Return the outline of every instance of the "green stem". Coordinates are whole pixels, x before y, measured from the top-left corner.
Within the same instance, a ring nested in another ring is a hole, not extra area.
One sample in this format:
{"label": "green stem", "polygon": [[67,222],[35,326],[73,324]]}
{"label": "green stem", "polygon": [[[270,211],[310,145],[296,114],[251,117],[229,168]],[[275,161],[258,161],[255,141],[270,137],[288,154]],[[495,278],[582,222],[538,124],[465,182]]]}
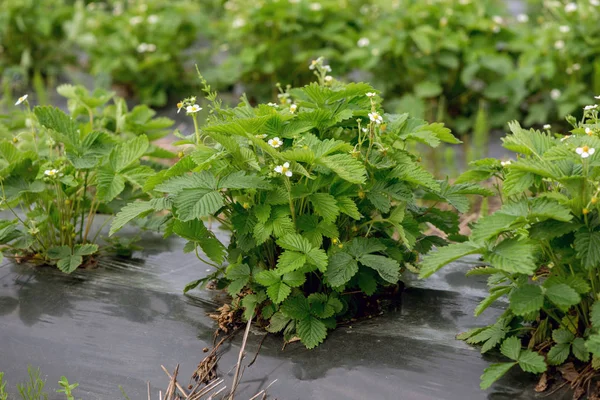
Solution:
{"label": "green stem", "polygon": [[194,125],[196,140],[196,144],[199,145],[201,141],[201,138],[198,124],[197,119],[197,114],[193,112],[192,117]]}

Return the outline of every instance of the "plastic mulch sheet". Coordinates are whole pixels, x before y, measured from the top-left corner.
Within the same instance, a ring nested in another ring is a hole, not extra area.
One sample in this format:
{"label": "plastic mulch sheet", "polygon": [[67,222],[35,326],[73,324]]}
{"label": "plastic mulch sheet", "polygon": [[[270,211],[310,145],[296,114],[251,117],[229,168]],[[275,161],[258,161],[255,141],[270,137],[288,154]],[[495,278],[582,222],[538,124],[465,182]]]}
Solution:
{"label": "plastic mulch sheet", "polygon": [[[40,368],[49,388],[55,389],[61,374],[80,384],[76,397],[86,400],[123,398],[118,386],[122,385],[131,400],[146,399],[146,382],[150,381],[155,399],[159,388],[165,389],[169,381],[159,365],[171,370],[181,363],[180,381],[185,384],[204,355],[202,348],[212,346],[215,324],[207,315],[222,303],[225,297],[221,292],[193,290],[192,296],[183,296],[182,290],[186,283],[202,276],[209,269],[193,255],[182,252],[184,242],[177,239],[164,240],[158,236],[147,236],[143,243],[145,250],[137,253],[133,259],[103,259],[98,269],[78,271],[68,276],[50,268],[35,268],[6,261],[0,269],[0,366],[11,389],[27,378],[27,364]],[[269,390],[270,398],[285,399],[529,399],[545,396],[533,391],[536,379],[515,369],[488,391],[479,391],[479,378],[484,368],[495,360],[481,355],[478,349],[455,340],[455,335],[475,326],[492,322],[502,309],[489,309],[478,321],[472,316],[474,308],[485,293],[485,281],[463,277],[469,263],[457,263],[427,281],[408,280],[409,288],[403,293],[400,307],[381,316],[341,327],[331,333],[323,345],[309,352],[299,343],[293,343],[282,349],[282,337],[267,336],[254,364],[245,371],[235,399],[247,399],[277,379]],[[230,384],[242,339],[241,333],[223,348],[225,352],[219,363],[219,374]],[[246,365],[253,357],[264,333],[253,329],[248,340]],[[569,393],[561,392],[550,398],[570,398]],[[65,399],[52,392],[50,399]]]}

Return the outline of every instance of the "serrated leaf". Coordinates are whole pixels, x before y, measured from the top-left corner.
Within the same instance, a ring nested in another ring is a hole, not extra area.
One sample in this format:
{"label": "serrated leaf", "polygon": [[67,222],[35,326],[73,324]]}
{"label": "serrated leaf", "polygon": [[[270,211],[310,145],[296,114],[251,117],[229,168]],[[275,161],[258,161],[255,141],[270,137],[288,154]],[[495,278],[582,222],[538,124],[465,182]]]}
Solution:
{"label": "serrated leaf", "polygon": [[471,242],[466,242],[462,243],[458,243],[439,248],[437,251],[428,253],[422,260],[419,276],[422,279],[430,276],[444,266],[458,259],[471,254],[481,253],[484,249],[480,246]]}
{"label": "serrated leaf", "polygon": [[587,349],[585,345],[585,340],[582,338],[575,338],[572,343],[572,351],[575,357],[581,361],[585,362],[589,362],[590,354]]}
{"label": "serrated leaf", "polygon": [[537,268],[536,261],[534,253],[535,247],[531,244],[525,241],[521,241],[511,238],[503,241],[484,255],[484,259],[490,263],[495,268],[511,273],[521,273],[531,275]]}
{"label": "serrated leaf", "polygon": [[279,257],[277,263],[277,271],[283,275],[283,274],[295,271],[301,268],[305,265],[307,260],[305,255],[301,253],[294,251],[289,250],[285,250]]}
{"label": "serrated leaf", "polygon": [[324,323],[319,319],[313,316],[310,316],[303,319],[297,321],[297,327],[296,327],[298,335],[306,348],[311,349],[323,342],[327,335],[327,329]]}
{"label": "serrated leaf", "polygon": [[546,297],[553,303],[563,310],[567,310],[571,306],[577,304],[581,301],[580,295],[572,288],[566,284],[560,283],[561,284],[556,284],[546,288],[545,293]]}
{"label": "serrated leaf", "polygon": [[313,206],[315,213],[319,215],[326,221],[331,222],[335,222],[340,211],[337,205],[336,199],[331,195],[327,193],[315,193],[309,196],[310,201]]}
{"label": "serrated leaf", "polygon": [[590,321],[592,322],[592,326],[597,329],[600,328],[600,301],[596,300],[593,304],[590,311]]}
{"label": "serrated leaf", "polygon": [[287,316],[294,319],[298,320],[306,318],[310,316],[310,309],[308,301],[304,296],[300,295],[295,295],[287,298],[284,302],[281,307],[281,311]]}
{"label": "serrated leaf", "polygon": [[188,221],[194,219],[199,219],[203,217],[209,216],[217,212],[224,204],[223,196],[218,191],[201,188],[187,188],[182,190],[175,196],[174,203],[176,209],[177,217],[183,221]]}
{"label": "serrated leaf", "polygon": [[508,358],[512,360],[517,361],[521,352],[521,348],[522,346],[521,342],[518,337],[512,336],[503,341],[500,349],[501,353]]}
{"label": "serrated leaf", "polygon": [[109,202],[115,199],[125,188],[125,180],[123,176],[105,168],[100,168],[97,173],[97,197],[103,202]]}
{"label": "serrated leaf", "polygon": [[547,367],[543,356],[533,351],[529,350],[522,350],[518,360],[519,365],[523,371],[527,372],[536,373],[541,373],[546,371]]}
{"label": "serrated leaf", "polygon": [[341,213],[345,214],[356,220],[360,220],[362,216],[360,213],[356,204],[351,198],[343,196],[339,197],[336,197],[337,205]]}
{"label": "serrated leaf", "polygon": [[339,252],[330,256],[325,276],[331,286],[336,287],[345,285],[358,271],[358,265],[355,259],[347,253],[343,252]]}
{"label": "serrated leaf", "polygon": [[254,276],[255,281],[264,286],[271,286],[281,281],[281,276],[277,273],[275,271],[269,270],[260,271],[260,272]]}
{"label": "serrated leaf", "polygon": [[581,259],[584,267],[589,269],[597,267],[600,263],[600,231],[591,232],[583,230],[576,233],[575,236],[574,246],[577,253],[577,257]]}
{"label": "serrated leaf", "polygon": [[493,383],[499,379],[509,371],[513,366],[517,364],[515,361],[511,363],[498,363],[492,364],[484,370],[484,372],[480,379],[481,379],[480,386],[482,390],[488,389]]}
{"label": "serrated leaf", "polygon": [[475,309],[474,314],[477,317],[499,298],[509,293],[511,289],[510,287],[505,287],[495,291],[479,303]]}
{"label": "serrated leaf", "polygon": [[550,365],[559,365],[563,363],[568,357],[570,353],[570,349],[571,347],[570,343],[560,343],[555,345],[551,348],[547,354],[547,360]]}
{"label": "serrated leaf", "polygon": [[92,255],[98,252],[98,245],[94,244],[83,244],[79,245],[75,245],[73,253],[73,255],[77,256],[81,256]]}
{"label": "serrated leaf", "polygon": [[69,274],[76,270],[83,262],[82,256],[76,255],[70,255],[57,261],[57,265],[58,269],[65,273]]}
{"label": "serrated leaf", "polygon": [[286,284],[281,281],[277,282],[267,288],[267,294],[268,296],[274,304],[278,304],[284,301],[291,293],[291,288]]}
{"label": "serrated leaf", "polygon": [[333,171],[341,178],[349,182],[357,184],[363,184],[366,180],[366,171],[364,165],[357,159],[348,154],[335,154],[317,159],[317,163],[325,166]]}
{"label": "serrated leaf", "polygon": [[371,268],[377,271],[381,278],[390,283],[395,284],[399,281],[400,266],[398,262],[390,258],[383,256],[370,254],[366,254],[358,258],[358,261],[362,264]]}
{"label": "serrated leaf", "polygon": [[522,316],[534,312],[539,311],[543,305],[544,299],[544,295],[541,287],[536,285],[526,284],[517,288],[510,294],[510,308],[516,316],[517,315]]}

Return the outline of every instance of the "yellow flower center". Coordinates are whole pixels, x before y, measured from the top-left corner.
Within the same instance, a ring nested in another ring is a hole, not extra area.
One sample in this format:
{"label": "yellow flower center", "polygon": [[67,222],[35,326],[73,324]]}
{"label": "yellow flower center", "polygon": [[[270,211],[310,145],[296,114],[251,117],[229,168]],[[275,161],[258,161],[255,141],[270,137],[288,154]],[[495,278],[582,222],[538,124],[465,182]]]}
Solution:
{"label": "yellow flower center", "polygon": [[582,151],[586,153],[589,151],[589,147],[587,146],[583,146]]}
{"label": "yellow flower center", "polygon": [[184,107],[183,106],[183,104],[184,103],[181,102],[177,103],[177,107],[180,108]]}

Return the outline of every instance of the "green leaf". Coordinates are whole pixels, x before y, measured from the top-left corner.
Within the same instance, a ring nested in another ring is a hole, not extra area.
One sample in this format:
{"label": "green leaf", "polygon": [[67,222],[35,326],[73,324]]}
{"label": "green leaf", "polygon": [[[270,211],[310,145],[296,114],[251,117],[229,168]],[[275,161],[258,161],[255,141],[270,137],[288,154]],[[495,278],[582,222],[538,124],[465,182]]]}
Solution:
{"label": "green leaf", "polygon": [[278,311],[270,318],[269,323],[266,329],[268,332],[275,333],[279,332],[287,326],[291,319],[282,313],[283,312]]}
{"label": "green leaf", "polygon": [[522,346],[521,342],[518,337],[512,336],[503,341],[500,349],[501,353],[508,358],[512,360],[517,361],[521,352],[521,348]]}
{"label": "green leaf", "polygon": [[511,238],[503,241],[484,255],[484,260],[488,261],[492,266],[506,272],[513,273],[521,273],[530,275],[534,273],[537,268],[536,261],[534,253],[535,247],[531,244],[525,241],[521,241]]}
{"label": "green leaf", "polygon": [[439,248],[437,251],[428,253],[422,260],[419,276],[422,279],[430,276],[444,266],[458,259],[471,254],[481,253],[484,249],[483,247],[471,242],[466,242],[462,243],[458,243]]}
{"label": "green leaf", "polygon": [[393,170],[391,176],[407,182],[422,186],[431,190],[436,191],[440,190],[440,185],[436,181],[433,176],[422,167],[414,163],[406,163],[398,166]]}
{"label": "green leaf", "polygon": [[582,338],[575,338],[572,343],[572,351],[575,357],[584,362],[588,362],[590,357],[590,354],[587,349],[585,345],[585,340]]}
{"label": "green leaf", "polygon": [[357,278],[358,285],[361,291],[362,291],[369,296],[373,295],[376,291],[378,286],[374,271],[368,268],[361,268],[358,273]]}
{"label": "green leaf", "polygon": [[331,195],[327,193],[315,193],[309,196],[310,202],[312,203],[315,213],[319,215],[326,221],[331,222],[335,222],[340,211],[337,205],[336,199]]}
{"label": "green leaf", "polygon": [[116,215],[111,224],[109,236],[111,236],[122,228],[128,223],[136,218],[140,218],[154,211],[161,211],[170,208],[170,200],[166,198],[158,198],[147,201],[138,201],[125,205]]}
{"label": "green leaf", "polygon": [[367,254],[362,256],[358,259],[359,262],[377,271],[382,279],[390,283],[395,284],[397,283],[399,279],[400,267],[399,263],[396,261],[387,257],[378,255]]}
{"label": "green leaf", "polygon": [[47,254],[47,256],[51,259],[59,259],[68,257],[72,254],[71,251],[70,247],[65,245],[66,246],[59,246],[53,247],[48,249]]}
{"label": "green leaf", "polygon": [[577,257],[581,259],[584,267],[589,269],[597,267],[600,263],[600,231],[588,232],[590,231],[583,230],[576,233],[574,243],[575,249],[577,253]]}
{"label": "green leaf", "polygon": [[327,335],[327,329],[324,323],[319,319],[313,316],[309,316],[297,321],[297,332],[302,342],[306,348],[311,349],[323,342]]}
{"label": "green leaf", "polygon": [[220,192],[213,190],[208,190],[204,188],[190,188],[188,189],[182,189],[176,196],[174,200],[174,204],[176,208],[176,212],[179,219],[183,221],[187,221],[212,215],[217,212],[220,208],[224,206],[224,201]]}
{"label": "green leaf", "polygon": [[474,312],[474,316],[478,316],[494,302],[499,298],[509,293],[511,289],[510,287],[504,287],[491,293],[491,294],[479,303]]}
{"label": "green leaf", "polygon": [[219,189],[223,188],[232,189],[263,189],[267,190],[271,188],[271,184],[263,177],[254,175],[248,175],[243,171],[238,171],[220,179],[217,185]]}
{"label": "green leaf", "polygon": [[335,154],[333,155],[324,157],[317,159],[317,164],[321,164],[335,172],[339,177],[349,182],[357,184],[362,184],[366,182],[366,171],[363,164],[360,161],[348,154]]}
{"label": "green leaf", "polygon": [[600,327],[600,301],[596,300],[593,304],[590,311],[590,319],[594,328],[599,329]]}
{"label": "green leaf", "polygon": [[585,345],[588,350],[596,357],[600,356],[600,334],[591,334],[585,342]]}
{"label": "green leaf", "polygon": [[343,252],[339,252],[330,256],[325,275],[330,285],[334,287],[344,286],[358,271],[358,265],[355,259],[347,253]]}
{"label": "green leaf", "polygon": [[522,316],[534,312],[539,311],[543,305],[544,299],[544,295],[541,287],[536,285],[526,284],[517,288],[510,294],[510,308],[516,316],[517,315]]}
{"label": "green leaf", "polygon": [[298,320],[306,318],[310,316],[310,309],[308,301],[304,296],[300,295],[295,295],[287,298],[284,302],[281,307],[281,311],[287,316],[294,319]]}
{"label": "green leaf", "polygon": [[279,280],[276,284],[270,285],[267,289],[267,294],[268,296],[274,304],[278,304],[284,301],[291,293],[291,288],[286,284]]}
{"label": "green leaf", "polygon": [[509,371],[513,366],[517,364],[515,361],[511,363],[498,363],[492,364],[487,368],[485,369],[483,374],[481,377],[480,388],[483,390],[488,389],[493,383],[499,379]]}
{"label": "green leaf", "polygon": [[304,254],[297,252],[289,250],[285,250],[279,257],[277,263],[277,267],[278,273],[283,274],[295,271],[301,268],[306,264],[307,258]]}
{"label": "green leaf", "polygon": [[560,343],[555,345],[551,348],[547,354],[547,360],[550,365],[559,365],[565,362],[569,355],[571,346],[570,343]]}
{"label": "green leaf", "polygon": [[264,286],[271,286],[281,281],[281,276],[274,271],[270,270],[264,270],[256,274],[254,278],[256,282]]}
{"label": "green leaf", "polygon": [[305,274],[301,272],[296,271],[294,272],[287,273],[283,275],[283,282],[285,282],[288,286],[293,287],[298,287],[304,284],[306,280],[306,278]]}
{"label": "green leaf", "polygon": [[343,196],[336,198],[338,207],[341,213],[345,214],[356,220],[360,220],[362,216],[360,213],[356,204],[351,198]]}
{"label": "green leaf", "polygon": [[552,332],[552,337],[554,341],[558,344],[569,344],[573,341],[575,337],[573,333],[568,330],[564,329],[557,329]]}
{"label": "green leaf", "polygon": [[113,171],[120,172],[133,164],[138,162],[147,151],[149,144],[147,137],[145,135],[141,135],[127,142],[115,146],[111,152],[109,158],[110,165]]}
{"label": "green leaf", "polygon": [[76,255],[70,255],[57,261],[57,265],[58,269],[65,273],[69,274],[76,270],[83,262],[82,256]]}
{"label": "green leaf", "polygon": [[80,245],[75,245],[73,254],[76,256],[81,256],[92,255],[98,252],[98,245],[94,244],[84,244]]}
{"label": "green leaf", "polygon": [[312,246],[308,240],[299,234],[295,233],[291,233],[293,234],[288,234],[282,237],[277,240],[277,244],[281,247],[286,250],[291,250],[303,253],[307,253],[312,250]]}
{"label": "green leaf", "polygon": [[96,180],[97,178],[97,194],[100,201],[105,202],[109,202],[115,199],[125,188],[125,180],[123,176],[103,167],[98,170]]}
{"label": "green leaf", "polygon": [[541,373],[546,371],[547,367],[543,356],[533,351],[529,350],[523,350],[520,355],[518,361],[519,365],[523,371],[533,373]]}
{"label": "green leaf", "polygon": [[566,284],[560,283],[561,284],[556,284],[546,288],[545,293],[546,297],[553,303],[565,311],[569,309],[569,307],[578,304],[581,300],[580,295],[572,288]]}

